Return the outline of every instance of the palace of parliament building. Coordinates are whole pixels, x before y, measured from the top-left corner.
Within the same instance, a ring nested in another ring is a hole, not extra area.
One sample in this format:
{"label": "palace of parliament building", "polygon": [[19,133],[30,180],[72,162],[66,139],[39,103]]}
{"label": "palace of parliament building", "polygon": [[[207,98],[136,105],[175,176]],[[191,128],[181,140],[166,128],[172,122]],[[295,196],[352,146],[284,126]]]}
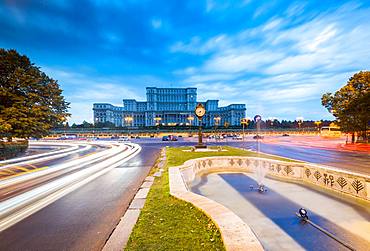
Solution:
{"label": "palace of parliament building", "polygon": [[202,103],[206,109],[206,113],[202,120],[204,126],[208,127],[213,126],[217,123],[221,126],[227,124],[231,126],[240,125],[241,119],[246,117],[246,108],[245,104],[233,104],[223,107],[218,106],[218,100],[197,101],[197,88],[166,88],[146,87],[146,93],[147,101],[137,101],[134,99],[123,99],[123,106],[116,106],[106,103],[93,103],[94,123],[105,122],[109,122],[113,123],[118,127],[123,126],[140,127],[160,125],[172,126],[177,125],[199,125],[199,122],[194,113],[197,104]]}

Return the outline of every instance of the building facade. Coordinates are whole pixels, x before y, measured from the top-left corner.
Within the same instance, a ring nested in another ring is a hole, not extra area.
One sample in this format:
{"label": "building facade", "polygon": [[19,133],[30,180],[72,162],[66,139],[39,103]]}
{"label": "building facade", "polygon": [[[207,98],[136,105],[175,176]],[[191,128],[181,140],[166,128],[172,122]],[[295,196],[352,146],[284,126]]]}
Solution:
{"label": "building facade", "polygon": [[245,104],[233,104],[223,107],[218,106],[218,100],[208,100],[204,102],[197,101],[197,88],[166,88],[146,87],[146,95],[147,101],[137,101],[134,99],[123,99],[123,106],[119,107],[106,103],[93,103],[94,123],[105,122],[109,122],[113,123],[117,126],[140,127],[160,125],[170,126],[181,125],[199,125],[199,122],[194,113],[197,103],[201,103],[205,106],[206,112],[202,122],[204,126],[209,127],[216,124],[223,126],[227,124],[231,126],[240,125],[240,120],[246,117],[246,108]]}

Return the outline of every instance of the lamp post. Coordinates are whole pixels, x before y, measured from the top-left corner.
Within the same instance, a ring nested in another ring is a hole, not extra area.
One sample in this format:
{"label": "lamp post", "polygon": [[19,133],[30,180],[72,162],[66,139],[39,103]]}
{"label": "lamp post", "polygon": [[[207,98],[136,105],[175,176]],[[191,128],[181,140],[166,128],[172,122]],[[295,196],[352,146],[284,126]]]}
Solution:
{"label": "lamp post", "polygon": [[214,132],[215,136],[215,141],[217,141],[216,133],[218,133],[216,131],[218,126],[221,119],[221,117],[220,116],[216,116],[215,118],[214,116],[215,128],[215,134]]}
{"label": "lamp post", "polygon": [[243,141],[244,143],[245,135],[245,126],[249,126],[248,125],[250,119],[248,118],[243,118],[242,117],[241,122],[243,129],[242,133],[243,135]]}
{"label": "lamp post", "polygon": [[128,131],[129,136],[130,134],[130,129],[129,131],[130,123],[132,126],[133,121],[133,117],[131,116],[127,116],[124,118],[126,125],[127,123]]}
{"label": "lamp post", "polygon": [[194,117],[190,115],[187,117],[188,122],[189,120],[190,128],[190,134],[192,134],[192,124],[194,120]]}
{"label": "lamp post", "polygon": [[260,129],[260,125],[262,117],[260,115],[256,115],[254,118],[254,122],[256,123],[257,131],[256,139],[257,141],[257,151],[258,155],[260,151],[260,144],[259,140],[260,136],[259,135]]}
{"label": "lamp post", "polygon": [[155,117],[154,120],[157,127],[157,136],[159,136],[159,126],[161,122],[162,118],[160,117]]}
{"label": "lamp post", "polygon": [[317,127],[318,135],[320,131],[320,126],[322,122],[320,121],[316,121],[314,122]]}
{"label": "lamp post", "polygon": [[202,103],[198,103],[197,107],[196,105],[195,113],[198,118],[199,122],[198,139],[198,144],[194,147],[199,148],[204,148],[208,147],[204,144],[203,145],[202,136],[202,119],[206,112],[205,108]]}
{"label": "lamp post", "polygon": [[299,130],[300,132],[301,130],[300,131],[301,127],[301,126],[303,122],[304,118],[302,117],[297,117],[296,120],[298,124]]}

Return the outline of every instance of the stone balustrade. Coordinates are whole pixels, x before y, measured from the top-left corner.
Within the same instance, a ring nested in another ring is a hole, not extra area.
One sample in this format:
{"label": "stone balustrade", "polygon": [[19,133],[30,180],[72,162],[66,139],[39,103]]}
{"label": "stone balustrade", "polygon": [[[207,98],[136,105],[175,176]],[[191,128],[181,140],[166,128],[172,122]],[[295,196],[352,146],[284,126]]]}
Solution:
{"label": "stone balustrade", "polygon": [[220,157],[209,157],[190,160],[185,162],[180,168],[182,176],[186,184],[190,184],[194,180],[195,176],[210,172],[262,172],[262,175],[276,177],[292,181],[307,183],[334,192],[343,194],[369,201],[370,199],[370,176],[347,171],[331,167],[319,165],[297,162],[288,162],[263,158],[249,157],[225,156]]}

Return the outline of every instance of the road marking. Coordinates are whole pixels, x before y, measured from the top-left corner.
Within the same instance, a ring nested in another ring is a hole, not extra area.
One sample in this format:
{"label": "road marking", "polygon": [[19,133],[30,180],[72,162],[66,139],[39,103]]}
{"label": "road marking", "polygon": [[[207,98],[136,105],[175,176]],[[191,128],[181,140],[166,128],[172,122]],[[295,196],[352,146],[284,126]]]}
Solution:
{"label": "road marking", "polygon": [[45,166],[43,167],[36,167],[36,169],[28,169],[28,171],[12,174],[6,174],[8,175],[3,178],[0,178],[0,181],[5,181],[9,179],[10,179],[23,175],[39,171],[49,168],[49,166]]}
{"label": "road marking", "polygon": [[26,172],[30,170],[31,169],[27,169],[26,167],[19,166],[17,166],[13,168],[17,168],[15,169],[20,170],[24,172]]}
{"label": "road marking", "polygon": [[[118,156],[113,156],[124,150],[118,146],[118,150],[114,149],[112,157],[104,161],[73,174],[61,178],[57,180],[31,190],[23,194],[19,195],[1,203],[0,204],[0,215],[2,219],[0,221],[0,232],[13,225],[28,216],[43,208],[53,202],[80,187],[86,184],[113,169],[121,165],[136,156],[141,151],[141,147],[136,144],[132,144],[133,148],[128,150],[124,157]],[[120,160],[116,161],[118,157]]]}
{"label": "road marking", "polygon": [[[108,157],[112,155],[111,154],[107,154],[107,152],[113,152],[117,150],[113,149],[114,148],[109,148],[107,149],[99,152],[87,157],[83,156],[81,156],[77,158],[66,163],[55,165],[53,167],[46,170],[41,170],[41,171],[29,174],[28,173],[24,173],[18,177],[13,176],[6,179],[0,180],[0,189],[1,189],[7,186],[13,185],[30,180],[31,179],[44,175],[59,171],[63,169],[68,168],[74,167],[73,170],[77,168],[73,166],[80,165],[87,165],[89,164]],[[127,144],[126,145],[122,145],[126,151],[128,148]],[[102,145],[107,144],[109,143],[104,142],[103,141]]]}
{"label": "road marking", "polygon": [[35,163],[43,161],[52,160],[50,159],[60,158],[71,154],[89,150],[93,146],[89,145],[86,145],[85,143],[85,147],[80,149],[75,150],[61,153],[57,154],[52,154],[51,156],[47,156],[39,158],[28,160],[18,163],[11,164],[5,165],[1,167],[0,168],[3,169],[10,167],[22,165],[27,164]]}
{"label": "road marking", "polygon": [[[59,142],[55,143],[56,142],[52,143],[58,145],[71,146],[68,148],[62,149],[57,151],[53,151],[39,154],[22,157],[9,159],[9,160],[0,161],[0,167],[3,165],[17,161],[27,160],[49,155],[53,155],[65,152],[72,151],[78,149],[79,145],[70,143],[63,143]],[[36,145],[41,143],[31,142],[30,145]],[[43,145],[45,145],[45,143],[51,143],[49,142],[44,142],[40,144]]]}

